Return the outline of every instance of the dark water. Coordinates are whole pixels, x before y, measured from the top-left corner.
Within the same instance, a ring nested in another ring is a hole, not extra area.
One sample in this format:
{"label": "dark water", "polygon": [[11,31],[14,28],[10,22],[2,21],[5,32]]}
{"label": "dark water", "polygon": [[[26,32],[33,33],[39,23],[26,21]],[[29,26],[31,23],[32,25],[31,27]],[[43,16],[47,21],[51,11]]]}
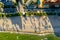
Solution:
{"label": "dark water", "polygon": [[17,12],[17,9],[15,8],[4,8],[4,13],[13,13]]}
{"label": "dark water", "polygon": [[35,11],[40,10],[41,11],[42,10],[48,13],[60,13],[60,8],[35,8],[29,7],[31,8],[24,8],[34,12],[35,9]]}

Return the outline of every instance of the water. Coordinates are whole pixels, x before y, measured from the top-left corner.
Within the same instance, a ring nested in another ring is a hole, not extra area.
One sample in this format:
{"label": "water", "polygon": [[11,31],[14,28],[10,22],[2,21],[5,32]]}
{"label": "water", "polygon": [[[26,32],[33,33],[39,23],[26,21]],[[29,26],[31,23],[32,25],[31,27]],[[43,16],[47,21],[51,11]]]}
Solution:
{"label": "water", "polygon": [[[24,8],[31,11],[36,12],[38,10],[42,11],[40,10],[42,10],[46,12],[47,13],[60,13],[60,8],[32,8],[30,5],[30,8]],[[25,11],[26,11],[27,10],[25,10]]]}
{"label": "water", "polygon": [[14,13],[18,10],[15,8],[5,8],[4,11],[4,13]]}

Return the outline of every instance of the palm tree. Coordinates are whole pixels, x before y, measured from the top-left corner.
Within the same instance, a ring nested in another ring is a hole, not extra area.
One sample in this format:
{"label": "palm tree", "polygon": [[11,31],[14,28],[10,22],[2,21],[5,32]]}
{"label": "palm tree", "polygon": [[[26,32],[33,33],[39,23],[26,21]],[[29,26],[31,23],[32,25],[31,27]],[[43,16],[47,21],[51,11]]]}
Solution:
{"label": "palm tree", "polygon": [[19,1],[20,0],[16,0],[17,5]]}
{"label": "palm tree", "polygon": [[2,19],[2,14],[1,14],[3,11],[4,4],[1,2],[0,3],[0,16]]}
{"label": "palm tree", "polygon": [[24,0],[16,0],[17,5],[17,9],[19,13],[20,11],[22,13],[24,10],[23,6],[23,2],[22,1]]}
{"label": "palm tree", "polygon": [[3,12],[3,9],[4,5],[1,1],[0,3],[0,12]]}
{"label": "palm tree", "polygon": [[1,1],[0,3],[0,12],[3,12],[3,9],[4,5]]}

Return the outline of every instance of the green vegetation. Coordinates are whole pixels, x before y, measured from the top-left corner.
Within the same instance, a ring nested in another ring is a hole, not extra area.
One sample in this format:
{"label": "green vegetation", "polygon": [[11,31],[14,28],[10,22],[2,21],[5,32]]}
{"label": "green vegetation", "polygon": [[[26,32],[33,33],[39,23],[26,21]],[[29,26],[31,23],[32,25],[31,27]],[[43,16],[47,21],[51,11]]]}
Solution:
{"label": "green vegetation", "polygon": [[3,16],[9,17],[20,16],[45,16],[43,15],[47,16],[46,13],[34,13],[30,12],[32,13],[25,13],[24,15],[21,13],[9,14],[4,13],[6,14],[4,14],[0,13],[0,17],[5,17]]}
{"label": "green vegetation", "polygon": [[59,16],[60,16],[60,13],[56,14]]}
{"label": "green vegetation", "polygon": [[4,5],[1,1],[0,3],[0,7],[4,7]]}
{"label": "green vegetation", "polygon": [[28,2],[26,1],[28,0],[24,0],[24,3]]}
{"label": "green vegetation", "polygon": [[47,15],[56,15],[56,13],[47,13]]}
{"label": "green vegetation", "polygon": [[3,12],[4,5],[1,1],[0,4],[0,12]]}
{"label": "green vegetation", "polygon": [[45,13],[38,13],[34,12],[36,13],[32,12],[26,12],[28,13],[24,13],[26,14],[22,16],[47,16],[47,14]]}
{"label": "green vegetation", "polygon": [[56,36],[51,34],[49,35],[44,36],[40,36],[28,34],[21,34],[9,33],[0,33],[0,40],[37,40],[46,39],[47,37],[47,40],[60,40],[60,37],[56,37]]}
{"label": "green vegetation", "polygon": [[[9,17],[20,16],[47,16],[51,15],[55,15],[57,14],[55,13],[38,13],[28,12],[23,15],[23,13],[18,13],[12,14],[14,13],[10,14],[6,13],[4,14],[0,13],[0,17],[5,17],[3,16]],[[59,13],[56,15],[60,16],[60,13]]]}

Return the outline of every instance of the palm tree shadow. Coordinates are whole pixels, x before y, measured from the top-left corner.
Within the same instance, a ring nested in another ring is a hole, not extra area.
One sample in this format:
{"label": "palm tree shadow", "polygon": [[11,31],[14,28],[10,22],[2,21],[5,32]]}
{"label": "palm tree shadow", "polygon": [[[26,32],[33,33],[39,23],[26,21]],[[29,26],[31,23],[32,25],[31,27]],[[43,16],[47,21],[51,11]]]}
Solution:
{"label": "palm tree shadow", "polygon": [[[18,17],[10,17],[10,19],[12,23],[12,25],[15,25],[15,28],[17,24],[18,26],[18,27],[21,31],[22,29],[22,22],[21,17],[17,16]],[[18,30],[18,29],[17,28],[17,30]]]}
{"label": "palm tree shadow", "polygon": [[60,37],[60,31],[59,33],[60,30],[60,25],[59,24],[60,20],[59,22],[58,17],[54,16],[49,16],[49,19],[52,25],[54,32],[55,35],[59,37]]}

